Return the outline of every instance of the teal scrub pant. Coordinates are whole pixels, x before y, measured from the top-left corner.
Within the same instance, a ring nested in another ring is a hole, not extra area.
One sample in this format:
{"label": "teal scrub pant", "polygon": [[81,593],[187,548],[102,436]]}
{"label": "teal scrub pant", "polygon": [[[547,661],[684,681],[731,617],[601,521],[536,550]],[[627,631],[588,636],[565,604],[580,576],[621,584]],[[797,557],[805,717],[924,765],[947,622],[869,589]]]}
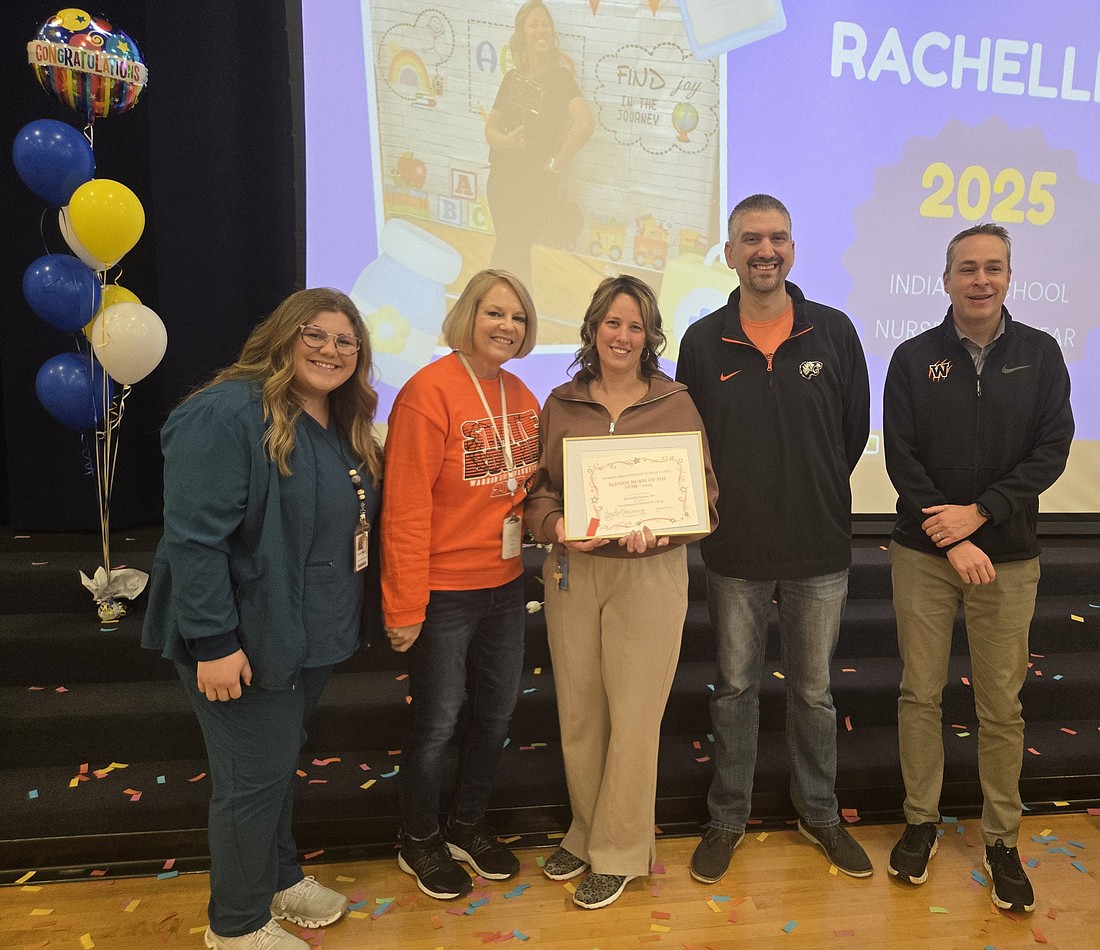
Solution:
{"label": "teal scrub pant", "polygon": [[305,726],[331,676],[332,666],[302,669],[297,682],[291,689],[271,690],[245,686],[241,699],[210,703],[197,688],[195,667],[179,663],[175,664],[204,735],[212,784],[208,828],[211,860],[209,918],[212,931],[225,938],[245,935],[262,927],[271,919],[270,904],[275,893],[297,883],[303,876],[291,830],[293,800],[298,757],[306,738]]}

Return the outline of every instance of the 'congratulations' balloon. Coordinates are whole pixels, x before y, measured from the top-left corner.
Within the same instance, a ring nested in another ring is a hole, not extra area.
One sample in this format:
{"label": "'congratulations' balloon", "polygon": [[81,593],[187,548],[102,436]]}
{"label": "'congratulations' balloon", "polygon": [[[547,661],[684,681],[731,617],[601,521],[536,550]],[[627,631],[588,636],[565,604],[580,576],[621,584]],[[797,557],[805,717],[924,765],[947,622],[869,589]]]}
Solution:
{"label": "'congratulations' balloon", "polygon": [[147,81],[148,73],[136,44],[130,37],[101,16],[92,16],[82,9],[64,8],[43,23],[32,41],[27,44],[28,58],[41,85],[64,105],[82,114],[90,121],[126,111],[134,105]]}

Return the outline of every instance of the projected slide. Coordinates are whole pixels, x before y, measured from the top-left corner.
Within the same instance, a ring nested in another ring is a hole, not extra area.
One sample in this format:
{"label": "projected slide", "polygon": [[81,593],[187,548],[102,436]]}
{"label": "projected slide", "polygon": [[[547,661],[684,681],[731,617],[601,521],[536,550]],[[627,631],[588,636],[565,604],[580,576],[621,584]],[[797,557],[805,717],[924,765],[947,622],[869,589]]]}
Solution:
{"label": "projected slide", "polygon": [[951,235],[980,220],[1002,222],[1013,236],[1013,270],[1007,305],[1015,318],[1054,334],[1071,369],[1077,436],[1067,474],[1044,498],[1043,511],[1100,512],[1100,271],[1091,260],[1100,214],[1100,33],[1080,28],[1094,13],[1084,0],[1042,5],[1020,1],[902,5],[860,0],[816,4],[791,0],[546,0],[553,43],[516,29],[517,1],[330,0],[304,4],[308,281],[347,289],[364,311],[378,356],[383,417],[402,382],[439,352],[439,327],[450,301],[472,273],[485,266],[507,266],[528,281],[540,314],[539,348],[514,368],[541,398],[565,377],[587,299],[603,275],[628,270],[655,286],[670,337],[666,368],[673,372],[680,336],[691,322],[721,304],[737,282],[719,254],[731,204],[754,191],[774,193],[791,209],[797,258],[790,277],[810,297],[846,310],[861,332],[872,376],[872,436],[854,479],[857,511],[890,512],[894,502],[881,455],[881,391],[890,354],[899,342],[942,320],[949,302],[942,285],[945,247]]}

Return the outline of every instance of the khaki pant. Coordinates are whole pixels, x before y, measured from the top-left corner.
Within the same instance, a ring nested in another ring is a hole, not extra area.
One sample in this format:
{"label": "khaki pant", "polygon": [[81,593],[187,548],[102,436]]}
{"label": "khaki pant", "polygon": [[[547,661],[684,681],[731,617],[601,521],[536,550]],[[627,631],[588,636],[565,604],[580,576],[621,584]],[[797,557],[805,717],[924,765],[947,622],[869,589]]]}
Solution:
{"label": "khaki pant", "polygon": [[947,680],[952,628],[960,602],[963,606],[972,668],[970,677],[979,724],[978,747],[979,774],[984,800],[981,827],[986,845],[1001,839],[1009,848],[1016,845],[1022,807],[1019,789],[1024,733],[1019,694],[1027,672],[1029,631],[1040,572],[1038,558],[995,564],[996,581],[985,585],[965,585],[948,560],[891,543],[890,554],[899,648],[904,665],[898,708],[900,757],[906,792],[904,807],[907,823],[938,822],[944,761],[941,698]]}
{"label": "khaki pant", "polygon": [[686,548],[682,544],[663,554],[644,558],[607,558],[569,551],[568,590],[558,590],[553,577],[561,547],[556,546],[544,565],[545,605],[573,823],[561,845],[600,873],[633,876],[647,875],[655,852],[654,821],[660,725],[676,668],[687,605]]}

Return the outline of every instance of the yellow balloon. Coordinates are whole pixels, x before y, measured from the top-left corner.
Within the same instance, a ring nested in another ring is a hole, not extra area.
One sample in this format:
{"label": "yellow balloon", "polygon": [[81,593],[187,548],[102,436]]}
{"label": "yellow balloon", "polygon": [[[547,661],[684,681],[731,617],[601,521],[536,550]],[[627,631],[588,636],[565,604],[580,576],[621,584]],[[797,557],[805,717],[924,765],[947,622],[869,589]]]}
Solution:
{"label": "yellow balloon", "polygon": [[118,182],[106,179],[93,179],[77,188],[70,200],[67,210],[68,221],[74,236],[92,257],[112,267],[136,244],[144,229],[145,213],[137,197],[130,189]]}
{"label": "yellow balloon", "polygon": [[96,317],[106,309],[114,304],[127,302],[141,304],[140,298],[130,290],[117,284],[108,284],[102,288],[102,300],[101,305],[94,316],[83,329],[84,334],[88,340],[92,341],[92,328]]}

